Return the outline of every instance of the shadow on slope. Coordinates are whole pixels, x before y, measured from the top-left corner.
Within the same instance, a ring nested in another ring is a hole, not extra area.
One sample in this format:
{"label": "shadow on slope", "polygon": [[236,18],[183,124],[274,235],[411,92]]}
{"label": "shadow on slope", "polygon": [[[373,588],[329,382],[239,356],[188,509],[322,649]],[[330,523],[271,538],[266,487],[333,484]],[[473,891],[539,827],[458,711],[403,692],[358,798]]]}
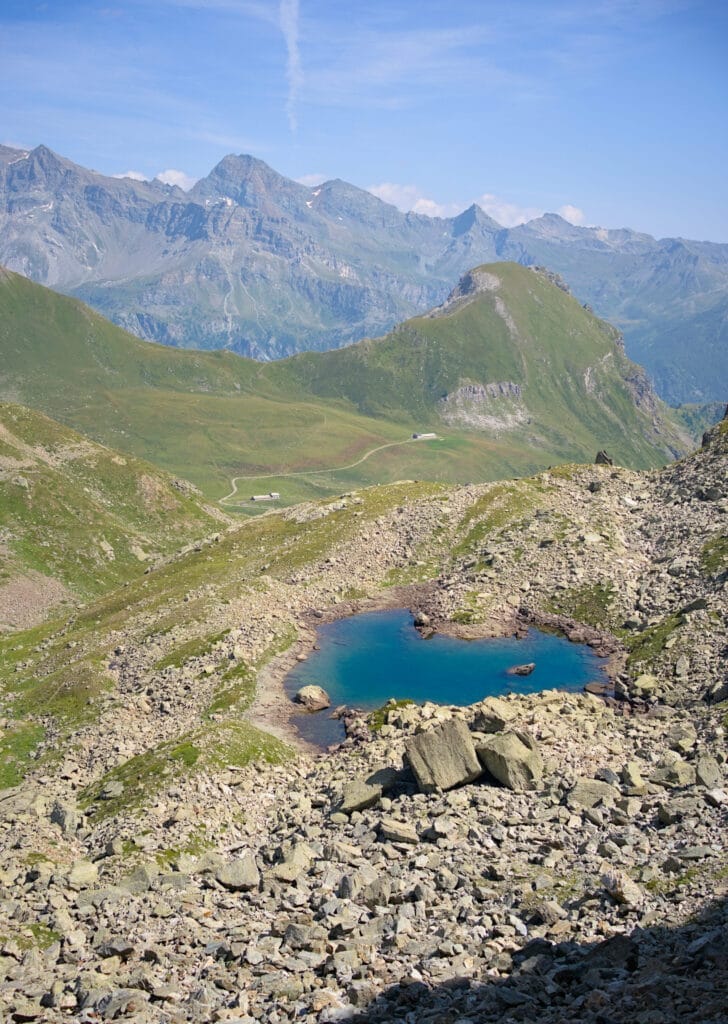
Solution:
{"label": "shadow on slope", "polygon": [[728,902],[724,897],[705,906],[702,912],[678,927],[656,926],[636,929],[630,934],[617,934],[597,944],[553,943],[537,937],[512,955],[511,965],[497,964],[508,976],[474,979],[455,976],[432,988],[412,976],[392,987],[349,1020],[357,1024],[474,1024],[523,1022],[545,1024],[673,1024],[725,1024],[728,1019]]}

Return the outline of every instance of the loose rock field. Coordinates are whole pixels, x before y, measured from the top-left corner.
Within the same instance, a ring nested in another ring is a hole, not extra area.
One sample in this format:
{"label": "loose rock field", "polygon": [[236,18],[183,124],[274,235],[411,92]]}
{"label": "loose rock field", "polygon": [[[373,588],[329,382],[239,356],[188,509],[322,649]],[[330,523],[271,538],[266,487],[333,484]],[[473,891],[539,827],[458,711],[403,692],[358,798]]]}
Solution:
{"label": "loose rock field", "polygon": [[[610,466],[562,467],[528,481],[428,491],[402,485],[396,502],[373,511],[367,495],[287,511],[271,521],[296,530],[281,547],[255,551],[260,562],[246,576],[231,554],[213,561],[226,536],[180,556],[179,574],[189,573],[190,558],[209,558],[209,572],[176,602],[159,598],[175,564],[151,571],[147,603],[137,612],[99,611],[108,684],[71,731],[58,720],[37,716],[47,732],[22,782],[0,794],[0,996],[8,1021],[42,1021],[433,1022],[716,1022],[728,1020],[728,855],[728,752],[726,745],[728,562],[723,554],[728,520],[728,431],[724,422],[698,453],[658,473],[641,475]],[[376,732],[357,714],[347,716],[348,740],[332,751],[297,750],[254,730],[246,714],[291,736],[275,673],[311,648],[317,621],[353,610],[404,601],[420,613],[420,627],[480,634],[522,629],[530,622],[549,623],[611,655],[615,698],[557,692],[489,700],[468,708],[393,705],[378,716]],[[91,636],[71,625],[24,654],[17,675],[41,671],[49,650],[89,658]],[[192,605],[211,642],[179,650]],[[5,691],[3,728],[11,730],[22,689]],[[253,698],[256,673],[264,666],[265,690]]]}

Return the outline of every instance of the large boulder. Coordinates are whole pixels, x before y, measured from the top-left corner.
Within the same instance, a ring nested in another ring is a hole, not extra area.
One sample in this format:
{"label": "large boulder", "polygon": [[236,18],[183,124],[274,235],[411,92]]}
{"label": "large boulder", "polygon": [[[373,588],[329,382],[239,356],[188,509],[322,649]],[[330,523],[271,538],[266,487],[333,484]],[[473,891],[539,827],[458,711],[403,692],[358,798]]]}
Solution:
{"label": "large boulder", "polygon": [[57,799],[54,802],[50,812],[50,821],[55,824],[59,825],[62,831],[66,835],[72,835],[77,831],[80,821],[79,815],[75,804]]}
{"label": "large boulder", "polygon": [[722,786],[722,775],[719,763],[712,755],[704,754],[698,757],[695,767],[696,769],[696,780],[698,784],[710,789]]}
{"label": "large boulder", "polygon": [[74,861],[68,874],[68,885],[70,889],[78,890],[87,888],[95,884],[98,879],[99,872],[96,864],[84,859]]}
{"label": "large boulder", "polygon": [[418,734],[405,744],[405,758],[412,770],[421,791],[426,793],[450,789],[458,785],[473,781],[483,773],[467,724],[460,720],[452,719],[429,731]]}
{"label": "large boulder", "polygon": [[331,701],[326,691],[320,686],[309,684],[298,690],[294,698],[295,702],[300,704],[308,711],[312,712],[322,710],[331,706]]}
{"label": "large boulder", "polygon": [[496,697],[488,697],[476,706],[476,711],[472,727],[474,731],[490,734],[504,731],[515,714],[513,708],[505,701]]}
{"label": "large boulder", "polygon": [[629,683],[629,691],[631,696],[641,699],[648,699],[656,696],[659,690],[660,686],[659,680],[653,675],[649,673],[643,673]]}
{"label": "large boulder", "polygon": [[534,742],[521,737],[512,731],[485,737],[478,742],[476,749],[477,755],[481,763],[491,776],[507,788],[518,791],[524,791],[535,787],[540,781],[543,775],[543,766],[540,754]]}

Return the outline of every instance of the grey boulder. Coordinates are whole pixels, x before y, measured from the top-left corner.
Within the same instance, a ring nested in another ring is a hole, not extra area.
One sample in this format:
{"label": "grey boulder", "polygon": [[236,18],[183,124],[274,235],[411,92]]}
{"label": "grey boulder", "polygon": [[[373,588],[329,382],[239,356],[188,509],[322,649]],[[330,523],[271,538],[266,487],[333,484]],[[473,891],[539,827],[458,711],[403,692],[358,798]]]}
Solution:
{"label": "grey boulder", "polygon": [[254,889],[259,885],[260,877],[256,862],[252,851],[245,851],[241,856],[220,866],[215,875],[217,881],[225,888],[235,891],[241,891]]}
{"label": "grey boulder", "polygon": [[482,771],[469,730],[463,721],[452,719],[429,731],[418,734],[405,744],[405,759],[411,768],[421,792],[427,793],[450,789],[458,785],[471,782],[481,775]]}
{"label": "grey boulder", "polygon": [[349,814],[374,806],[382,796],[382,786],[366,782],[362,780],[355,780],[344,785],[341,800],[337,808],[340,813]]}
{"label": "grey boulder", "polygon": [[322,710],[331,706],[331,701],[328,694],[322,687],[315,685],[306,685],[297,691],[294,698],[295,702],[301,705],[308,711],[312,712]]}
{"label": "grey boulder", "polygon": [[476,712],[473,723],[473,729],[478,732],[489,734],[504,731],[514,716],[514,711],[508,703],[497,697],[488,697],[476,706]]}
{"label": "grey boulder", "polygon": [[534,788],[540,781],[543,775],[543,766],[541,756],[533,741],[526,742],[524,738],[512,731],[488,736],[479,741],[477,747],[477,755],[481,763],[493,778],[511,790],[522,791]]}

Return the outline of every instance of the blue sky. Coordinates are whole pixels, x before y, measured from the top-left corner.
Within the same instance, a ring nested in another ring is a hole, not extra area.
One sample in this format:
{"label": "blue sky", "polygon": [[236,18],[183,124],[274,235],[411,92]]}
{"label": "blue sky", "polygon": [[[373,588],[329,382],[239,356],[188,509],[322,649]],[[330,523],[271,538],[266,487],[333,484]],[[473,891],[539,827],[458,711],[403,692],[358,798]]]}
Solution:
{"label": "blue sky", "polygon": [[476,201],[501,223],[512,224],[547,211],[561,211],[575,222],[728,242],[728,3],[718,0],[328,0],[54,0],[2,0],[0,12],[0,142],[31,147],[41,142],[77,162],[108,174],[134,173],[185,183],[204,175],[228,152],[253,153],[286,175],[310,183],[339,176],[406,208],[451,214]]}

